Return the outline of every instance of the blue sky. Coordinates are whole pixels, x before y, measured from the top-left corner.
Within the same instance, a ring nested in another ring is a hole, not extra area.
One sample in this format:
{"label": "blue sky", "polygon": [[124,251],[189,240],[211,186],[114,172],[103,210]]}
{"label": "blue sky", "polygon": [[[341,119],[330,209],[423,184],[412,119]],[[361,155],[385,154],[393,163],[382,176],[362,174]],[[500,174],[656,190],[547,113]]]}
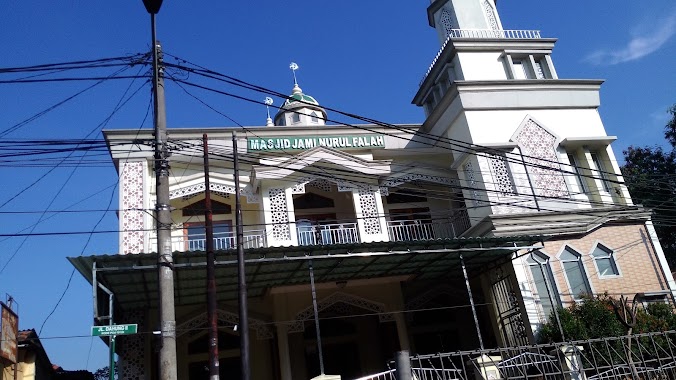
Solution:
{"label": "blue sky", "polygon": [[[196,2],[166,0],[158,18],[158,34],[166,52],[211,69],[288,94],[294,82],[287,65],[292,61],[299,63],[298,80],[304,91],[316,97],[324,105],[391,123],[422,123],[423,111],[410,104],[420,80],[439,47],[435,31],[426,24],[426,1],[358,1],[322,2],[299,0],[292,2],[206,1]],[[606,79],[601,91],[602,104],[600,112],[608,133],[620,137],[614,145],[617,157],[626,146],[663,144],[662,129],[668,119],[666,109],[675,102],[676,69],[676,6],[672,0],[628,1],[501,1],[497,4],[505,29],[539,29],[544,37],[559,38],[553,56],[559,78]],[[149,19],[140,0],[119,2],[37,1],[1,1],[0,68],[120,56],[149,50]],[[14,256],[0,276],[0,293],[10,293],[19,303],[20,329],[39,328],[65,289],[72,268],[64,257],[117,252],[117,234],[96,234],[87,245],[87,235],[30,237],[22,245],[23,237],[0,238],[0,269]],[[61,304],[42,330],[43,342],[52,361],[68,369],[95,369],[106,365],[106,347],[99,339],[67,337],[88,335],[92,319],[91,286],[76,273]],[[46,210],[60,210],[93,195],[72,209],[82,210],[105,209],[112,195],[117,177],[111,163],[93,168],[58,168],[2,208],[0,212]],[[105,83],[8,135],[10,139],[82,138],[101,125],[131,82]],[[87,86],[87,83],[0,84],[0,131],[10,127]],[[175,85],[167,84],[168,127],[232,126],[232,122],[195,101]],[[97,230],[117,230],[115,213],[87,212],[56,216],[36,226],[35,232],[90,231],[103,216]],[[190,89],[197,96],[242,125],[262,125],[266,117],[264,107]],[[46,173],[48,168],[14,167],[0,166],[0,205]],[[150,89],[147,85],[108,122],[105,128],[139,128],[147,109]],[[36,222],[41,214],[0,214],[0,234],[12,234]],[[219,89],[262,100],[262,95],[210,83]],[[354,122],[331,114],[337,121]]]}

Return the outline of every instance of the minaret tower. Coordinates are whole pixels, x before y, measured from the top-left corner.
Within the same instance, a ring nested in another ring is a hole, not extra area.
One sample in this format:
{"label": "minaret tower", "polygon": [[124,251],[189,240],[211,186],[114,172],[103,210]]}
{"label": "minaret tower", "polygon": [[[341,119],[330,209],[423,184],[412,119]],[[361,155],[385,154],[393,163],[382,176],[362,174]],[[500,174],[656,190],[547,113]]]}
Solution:
{"label": "minaret tower", "polygon": [[449,36],[460,37],[463,30],[473,30],[498,31],[502,30],[502,25],[495,4],[495,0],[432,0],[430,5],[427,10],[429,24],[437,30],[440,42],[443,45]]}
{"label": "minaret tower", "polygon": [[[621,175],[607,135],[598,113],[600,80],[558,79],[551,54],[557,39],[541,37],[539,30],[505,30],[493,0],[433,0],[427,10],[429,24],[437,30],[441,47],[424,76],[412,103],[424,108],[426,119],[421,130],[427,133],[490,148],[491,154],[478,154],[460,149],[453,150],[451,167],[455,169],[467,188],[464,193],[471,220],[477,222],[490,215],[528,213],[544,210],[567,210],[593,207],[597,205],[625,205],[632,204],[625,186],[610,184],[619,181]],[[510,203],[525,204],[529,207],[503,206]],[[596,178],[585,176],[596,173]]]}

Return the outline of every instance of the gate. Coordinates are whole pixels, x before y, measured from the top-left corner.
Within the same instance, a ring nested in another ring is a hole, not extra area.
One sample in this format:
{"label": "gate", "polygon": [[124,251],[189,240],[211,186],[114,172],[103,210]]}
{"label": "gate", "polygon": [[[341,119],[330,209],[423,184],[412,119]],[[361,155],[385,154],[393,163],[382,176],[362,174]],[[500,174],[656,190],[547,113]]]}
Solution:
{"label": "gate", "polygon": [[527,334],[522,312],[519,304],[516,291],[514,290],[510,276],[501,277],[492,284],[491,288],[501,329],[506,346],[523,346],[530,343]]}

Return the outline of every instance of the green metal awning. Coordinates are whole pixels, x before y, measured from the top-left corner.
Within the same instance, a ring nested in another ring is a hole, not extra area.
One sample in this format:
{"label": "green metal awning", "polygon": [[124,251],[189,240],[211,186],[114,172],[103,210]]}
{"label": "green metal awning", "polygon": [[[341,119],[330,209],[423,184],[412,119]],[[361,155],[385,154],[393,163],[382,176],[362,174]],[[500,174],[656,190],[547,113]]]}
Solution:
{"label": "green metal awning", "polygon": [[[469,272],[480,272],[488,267],[508,261],[515,251],[540,248],[541,237],[528,236],[492,238],[465,238],[409,242],[365,243],[344,245],[280,247],[249,249],[245,250],[248,293],[249,297],[260,297],[269,289],[279,286],[309,284],[308,261],[312,259],[316,282],[336,282],[384,277],[406,277],[426,280],[461,277],[460,255],[462,255]],[[124,309],[157,307],[158,296],[157,254],[141,254],[119,255],[105,255],[72,257],[68,259],[89,282],[101,284],[114,293],[117,304]],[[202,304],[206,298],[206,253],[200,252],[174,252],[175,306]],[[235,250],[215,252],[218,301],[237,300],[237,263]]]}

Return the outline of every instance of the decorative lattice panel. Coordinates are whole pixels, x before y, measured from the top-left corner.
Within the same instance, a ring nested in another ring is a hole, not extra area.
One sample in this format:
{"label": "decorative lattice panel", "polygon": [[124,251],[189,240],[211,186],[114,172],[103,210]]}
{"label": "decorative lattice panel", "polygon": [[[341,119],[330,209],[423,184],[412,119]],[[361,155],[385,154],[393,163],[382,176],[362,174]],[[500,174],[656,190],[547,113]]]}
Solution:
{"label": "decorative lattice panel", "polygon": [[289,215],[287,203],[286,193],[284,188],[270,188],[269,192],[270,208],[273,226],[273,230],[272,235],[273,239],[280,241],[290,240],[291,236],[289,224]]}
{"label": "decorative lattice panel", "polygon": [[[335,292],[326,298],[318,302],[317,307],[318,312],[330,311],[335,315],[339,315],[352,316],[360,313],[355,313],[355,308],[369,313],[378,315],[380,322],[393,321],[393,314],[386,313],[384,305],[370,300],[353,295],[341,292]],[[288,328],[289,333],[304,331],[305,325],[305,321],[310,320],[314,318],[314,308],[310,306],[297,314],[295,319]]]}
{"label": "decorative lattice panel", "polygon": [[479,197],[479,193],[475,176],[474,170],[471,161],[469,161],[463,165],[463,170],[465,173],[466,179],[469,186],[472,198],[472,203],[475,207],[480,204]]}
{"label": "decorative lattice panel", "polygon": [[[177,328],[177,337],[180,337],[184,335],[194,336],[202,334],[208,327],[208,320],[206,312],[201,314],[182,323]],[[256,331],[257,340],[273,339],[273,333],[269,323],[255,318],[248,318],[249,329]],[[217,318],[219,328],[223,328],[232,329],[232,327],[239,324],[239,319],[238,314],[222,310],[217,310]]]}
{"label": "decorative lattice panel", "polygon": [[485,12],[490,28],[495,31],[498,31],[500,28],[498,24],[497,19],[495,15],[495,12],[491,4],[486,0],[484,0],[483,3],[484,12]]}
{"label": "decorative lattice panel", "polygon": [[[145,380],[144,369],[145,363],[144,334],[136,334],[134,335],[121,335],[116,338],[116,344],[118,356],[119,375],[119,379],[124,380]],[[125,312],[122,319],[119,323],[137,323],[139,331],[145,331],[144,319],[145,315],[144,310],[134,310]]]}
{"label": "decorative lattice panel", "polygon": [[123,162],[120,167],[121,204],[122,244],[122,254],[128,254],[140,253],[144,251],[144,196],[144,167],[143,162]]}
{"label": "decorative lattice panel", "polygon": [[422,174],[415,173],[412,173],[390,179],[383,182],[382,186],[393,187],[398,186],[408,182],[417,181],[436,183],[451,186],[457,187],[459,184],[457,180],[452,178]]}
{"label": "decorative lattice panel", "polygon": [[291,188],[291,193],[294,194],[303,194],[307,191],[305,190],[306,184],[304,183],[298,183]]}
{"label": "decorative lattice panel", "polygon": [[[230,194],[229,193],[214,191],[209,192],[214,195],[216,195],[223,198],[228,199],[230,198]],[[199,196],[199,194],[191,194],[193,195],[189,195],[181,197],[181,200],[184,201],[188,201]]]}
{"label": "decorative lattice panel", "polygon": [[493,181],[498,194],[505,195],[511,195],[515,194],[515,190],[511,173],[504,155],[498,155],[488,154],[489,161],[493,177]]}
{"label": "decorative lattice panel", "polygon": [[306,186],[316,188],[326,192],[330,192],[331,190],[331,182],[325,179],[315,179],[308,183]]}
{"label": "decorative lattice panel", "polygon": [[[188,200],[193,197],[205,191],[205,183],[199,183],[187,186],[186,186],[170,191],[170,198],[173,199],[180,198],[184,200]],[[214,183],[210,183],[210,188],[211,192],[224,197],[227,198],[229,194],[236,194],[235,187],[231,185]],[[240,188],[240,195],[247,197],[247,203],[259,203],[260,199],[259,194],[254,193],[250,186]]]}
{"label": "decorative lattice panel", "polygon": [[445,34],[445,36],[449,36],[451,33],[453,29],[457,29],[457,26],[454,20],[454,19],[453,15],[449,9],[445,8],[441,11],[440,17],[440,21],[443,27]]}
{"label": "decorative lattice panel", "polygon": [[520,130],[514,140],[522,147],[522,152],[526,156],[525,160],[528,164],[528,169],[537,195],[552,197],[568,197],[569,193],[559,164],[555,148],[556,137],[547,131],[530,118]]}
{"label": "decorative lattice panel", "polygon": [[371,191],[359,189],[358,193],[359,195],[359,201],[362,213],[365,233],[370,235],[379,234],[381,233],[381,229],[375,194]]}

